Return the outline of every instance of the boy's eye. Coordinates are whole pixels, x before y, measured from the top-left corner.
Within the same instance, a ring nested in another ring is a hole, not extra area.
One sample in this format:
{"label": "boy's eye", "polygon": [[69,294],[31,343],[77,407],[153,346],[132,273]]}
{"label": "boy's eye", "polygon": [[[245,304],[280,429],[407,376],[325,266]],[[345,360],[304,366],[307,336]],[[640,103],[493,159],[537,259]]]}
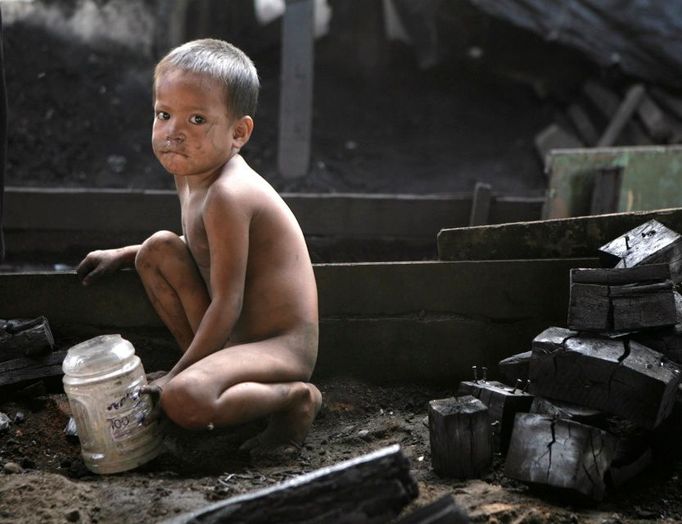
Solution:
{"label": "boy's eye", "polygon": [[197,125],[202,124],[206,122],[206,119],[203,117],[199,115],[192,115],[194,116],[190,117],[190,122]]}
{"label": "boy's eye", "polygon": [[170,117],[169,113],[168,113],[164,111],[157,111],[156,114],[156,118],[159,120],[168,120]]}

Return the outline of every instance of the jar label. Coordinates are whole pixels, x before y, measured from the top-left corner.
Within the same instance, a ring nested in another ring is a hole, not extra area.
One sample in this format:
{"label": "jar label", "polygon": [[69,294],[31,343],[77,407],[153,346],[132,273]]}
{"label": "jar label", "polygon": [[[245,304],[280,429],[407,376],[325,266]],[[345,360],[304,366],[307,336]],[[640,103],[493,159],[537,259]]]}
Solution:
{"label": "jar label", "polygon": [[136,392],[128,392],[125,396],[107,406],[107,421],[112,439],[118,441],[130,438],[142,431],[152,423],[154,419],[152,415],[153,408],[150,399],[145,395],[140,395]]}

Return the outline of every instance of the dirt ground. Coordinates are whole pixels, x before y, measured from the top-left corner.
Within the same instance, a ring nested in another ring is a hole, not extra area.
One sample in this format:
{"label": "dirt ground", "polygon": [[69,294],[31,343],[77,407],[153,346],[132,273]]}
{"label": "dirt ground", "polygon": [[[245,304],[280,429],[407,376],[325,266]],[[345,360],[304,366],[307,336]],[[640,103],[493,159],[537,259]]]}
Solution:
{"label": "dirt ground", "polygon": [[[398,442],[421,488],[419,498],[408,510],[450,492],[475,522],[516,523],[568,522],[629,523],[648,521],[682,522],[682,463],[676,453],[596,505],[579,505],[554,493],[539,492],[502,476],[499,456],[494,470],[481,480],[459,481],[438,478],[431,469],[426,412],[427,400],[451,396],[455,391],[413,386],[379,386],[338,378],[320,383],[325,405],[299,458],[279,465],[250,464],[235,453],[244,433],[175,433],[167,438],[168,452],[138,470],[113,476],[95,476],[84,469],[77,444],[62,433],[68,418],[68,403],[55,384],[29,399],[0,395],[0,410],[14,420],[19,411],[25,418],[0,435],[0,522],[155,522],[215,501],[268,485]],[[359,48],[333,22],[329,36],[316,43],[313,149],[310,174],[303,179],[288,182],[277,175],[276,160],[279,48],[261,45],[250,54],[258,67],[263,87],[254,136],[244,154],[248,161],[280,191],[324,192],[445,193],[471,190],[478,180],[491,183],[495,192],[517,195],[541,194],[546,183],[532,137],[556,117],[556,108],[538,71],[552,77],[546,59],[573,73],[571,80],[561,82],[564,92],[583,81],[579,73],[595,74],[579,57],[551,49],[543,56],[540,39],[524,42],[537,53],[535,69],[502,73],[489,67],[492,60],[515,54],[514,46],[492,45],[483,61],[455,56],[426,71],[419,68],[409,47],[396,43],[387,48],[381,68],[369,69]],[[121,47],[84,45],[22,22],[6,28],[5,43],[10,119],[7,185],[170,189],[173,183],[157,164],[150,150],[152,58]]]}
{"label": "dirt ground", "polygon": [[349,379],[333,379],[320,382],[325,404],[299,457],[279,463],[251,462],[237,452],[238,444],[259,428],[255,425],[238,431],[184,432],[170,428],[166,438],[166,452],[138,470],[107,476],[94,475],[83,466],[78,442],[68,439],[63,432],[69,413],[68,402],[64,394],[50,393],[0,402],[0,410],[14,420],[18,412],[23,414],[24,422],[15,422],[0,437],[0,523],[75,522],[156,522],[250,490],[263,488],[305,473],[397,443],[410,462],[411,471],[419,485],[419,498],[403,510],[404,514],[445,494],[451,494],[474,522],[509,523],[631,523],[647,521],[682,522],[682,494],[679,488],[682,463],[677,453],[642,475],[639,479],[609,493],[603,503],[591,504],[570,499],[558,492],[540,492],[505,477],[502,472],[503,458],[496,455],[494,469],[481,479],[465,481],[439,478],[431,469],[426,407],[428,400],[452,395],[454,391],[402,385],[398,387],[368,385]]}

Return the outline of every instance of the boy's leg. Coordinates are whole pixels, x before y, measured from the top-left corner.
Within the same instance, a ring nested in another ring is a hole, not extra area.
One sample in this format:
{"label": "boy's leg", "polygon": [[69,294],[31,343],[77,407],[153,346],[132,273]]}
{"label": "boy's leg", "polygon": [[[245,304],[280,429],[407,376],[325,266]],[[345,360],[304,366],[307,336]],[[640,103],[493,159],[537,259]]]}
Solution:
{"label": "boy's leg", "polygon": [[159,231],[150,237],[142,244],[135,261],[135,266],[151,302],[158,315],[171,332],[183,352],[189,347],[198,326],[210,302],[206,286],[186,244],[178,235],[169,231]]}
{"label": "boy's leg", "polygon": [[321,395],[318,389],[308,382],[312,366],[300,363],[301,359],[292,350],[288,349],[285,336],[259,342],[235,346],[221,350],[208,356],[177,375],[165,386],[161,396],[161,406],[169,418],[179,425],[189,429],[202,429],[212,426],[226,426],[242,424],[269,415],[269,426],[258,438],[256,444],[263,447],[275,447],[282,444],[301,444],[308,432],[321,404]]}

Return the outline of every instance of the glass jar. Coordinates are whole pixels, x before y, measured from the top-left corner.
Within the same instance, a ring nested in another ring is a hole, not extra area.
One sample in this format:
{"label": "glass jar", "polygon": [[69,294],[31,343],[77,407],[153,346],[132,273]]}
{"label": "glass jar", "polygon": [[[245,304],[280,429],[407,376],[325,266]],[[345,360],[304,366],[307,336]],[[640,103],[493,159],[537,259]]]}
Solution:
{"label": "glass jar", "polygon": [[117,334],[98,336],[69,348],[63,363],[63,382],[80,439],[82,456],[85,464],[91,471],[101,474],[115,473],[135,468],[157,456],[162,448],[162,434],[157,414],[148,394],[139,395],[139,389],[147,383],[143,366],[131,343]]}

